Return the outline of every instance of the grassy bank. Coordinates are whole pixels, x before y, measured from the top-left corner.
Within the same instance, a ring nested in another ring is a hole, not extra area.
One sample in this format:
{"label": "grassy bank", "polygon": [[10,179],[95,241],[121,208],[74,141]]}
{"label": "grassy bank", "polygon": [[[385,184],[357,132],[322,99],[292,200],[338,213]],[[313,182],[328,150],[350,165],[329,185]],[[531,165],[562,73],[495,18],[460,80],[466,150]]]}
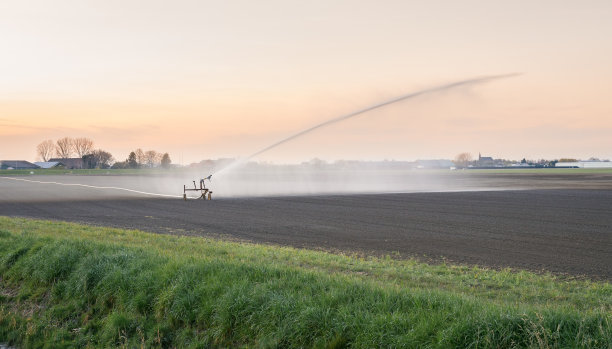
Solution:
{"label": "grassy bank", "polygon": [[382,258],[367,259],[304,250],[228,242],[199,238],[169,236],[65,223],[0,217],[0,342],[8,342],[24,347],[103,347],[124,345],[130,347],[226,347],[230,346],[289,347],[580,347],[606,348],[612,341],[612,287],[611,283],[569,279],[518,271],[499,271],[448,265],[432,265]]}

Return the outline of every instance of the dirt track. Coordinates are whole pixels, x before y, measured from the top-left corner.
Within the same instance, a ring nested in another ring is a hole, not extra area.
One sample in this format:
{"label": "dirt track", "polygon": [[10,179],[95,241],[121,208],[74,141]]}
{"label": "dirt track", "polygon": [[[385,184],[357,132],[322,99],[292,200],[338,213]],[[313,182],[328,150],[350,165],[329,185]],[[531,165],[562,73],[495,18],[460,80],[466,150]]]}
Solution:
{"label": "dirt track", "polygon": [[167,234],[222,236],[252,241],[330,250],[358,251],[370,254],[398,254],[433,260],[447,259],[454,262],[500,267],[512,267],[566,274],[579,275],[612,280],[612,190],[586,190],[562,189],[555,190],[497,191],[329,196],[315,196],[233,199],[223,199],[211,201],[185,201],[174,199],[111,199],[91,201],[25,202],[0,201],[0,215],[21,216],[70,221],[99,225],[138,229]]}

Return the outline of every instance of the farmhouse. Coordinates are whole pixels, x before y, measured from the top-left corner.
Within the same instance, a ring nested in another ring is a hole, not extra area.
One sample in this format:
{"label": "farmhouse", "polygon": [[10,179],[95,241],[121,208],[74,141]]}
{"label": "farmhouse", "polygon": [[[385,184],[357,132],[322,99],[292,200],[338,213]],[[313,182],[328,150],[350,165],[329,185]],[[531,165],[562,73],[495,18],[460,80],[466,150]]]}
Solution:
{"label": "farmhouse", "polygon": [[40,167],[36,165],[27,161],[21,160],[0,160],[0,169],[4,169],[2,170],[9,169],[7,170],[15,169],[19,170],[26,169],[36,169]]}
{"label": "farmhouse", "polygon": [[48,160],[50,161],[48,162],[58,162],[62,163],[65,167],[67,169],[81,169],[84,167],[84,163],[82,158],[53,158]]}
{"label": "farmhouse", "polygon": [[65,166],[62,162],[54,161],[48,161],[46,162],[35,162],[36,165],[43,169],[54,169],[65,168]]}

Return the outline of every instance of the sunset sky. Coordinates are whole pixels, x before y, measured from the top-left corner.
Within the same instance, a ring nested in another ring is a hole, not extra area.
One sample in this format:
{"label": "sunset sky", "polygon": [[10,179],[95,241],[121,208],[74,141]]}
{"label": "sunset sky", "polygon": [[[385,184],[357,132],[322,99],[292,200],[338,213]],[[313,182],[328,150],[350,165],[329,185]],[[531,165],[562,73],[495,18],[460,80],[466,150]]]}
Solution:
{"label": "sunset sky", "polygon": [[452,157],[461,152],[513,159],[612,157],[612,1],[598,1],[153,1],[149,0],[1,1],[0,7],[0,159],[36,160],[36,145],[46,139],[86,136],[121,161],[136,147],[170,153],[174,163],[187,163],[209,158],[246,156],[302,129],[401,94],[474,77],[519,72],[520,76],[406,101],[318,131],[257,157],[257,161],[298,162],[317,157],[322,159],[403,160]]}

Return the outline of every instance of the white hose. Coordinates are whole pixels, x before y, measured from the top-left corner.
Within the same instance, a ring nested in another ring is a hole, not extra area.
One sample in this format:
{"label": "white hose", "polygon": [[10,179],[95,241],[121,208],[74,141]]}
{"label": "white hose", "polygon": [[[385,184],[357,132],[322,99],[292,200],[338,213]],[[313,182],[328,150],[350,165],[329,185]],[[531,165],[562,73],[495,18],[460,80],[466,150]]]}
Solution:
{"label": "white hose", "polygon": [[45,181],[39,181],[31,180],[20,178],[4,177],[0,176],[0,178],[5,179],[28,182],[32,183],[45,184],[52,184],[66,186],[75,186],[91,188],[98,189],[106,189],[119,190],[141,194],[154,196],[167,197],[178,198],[182,198],[183,196],[154,193],[141,191],[125,188],[118,187],[100,186],[96,186],[83,184],[69,183],[65,183]]}

